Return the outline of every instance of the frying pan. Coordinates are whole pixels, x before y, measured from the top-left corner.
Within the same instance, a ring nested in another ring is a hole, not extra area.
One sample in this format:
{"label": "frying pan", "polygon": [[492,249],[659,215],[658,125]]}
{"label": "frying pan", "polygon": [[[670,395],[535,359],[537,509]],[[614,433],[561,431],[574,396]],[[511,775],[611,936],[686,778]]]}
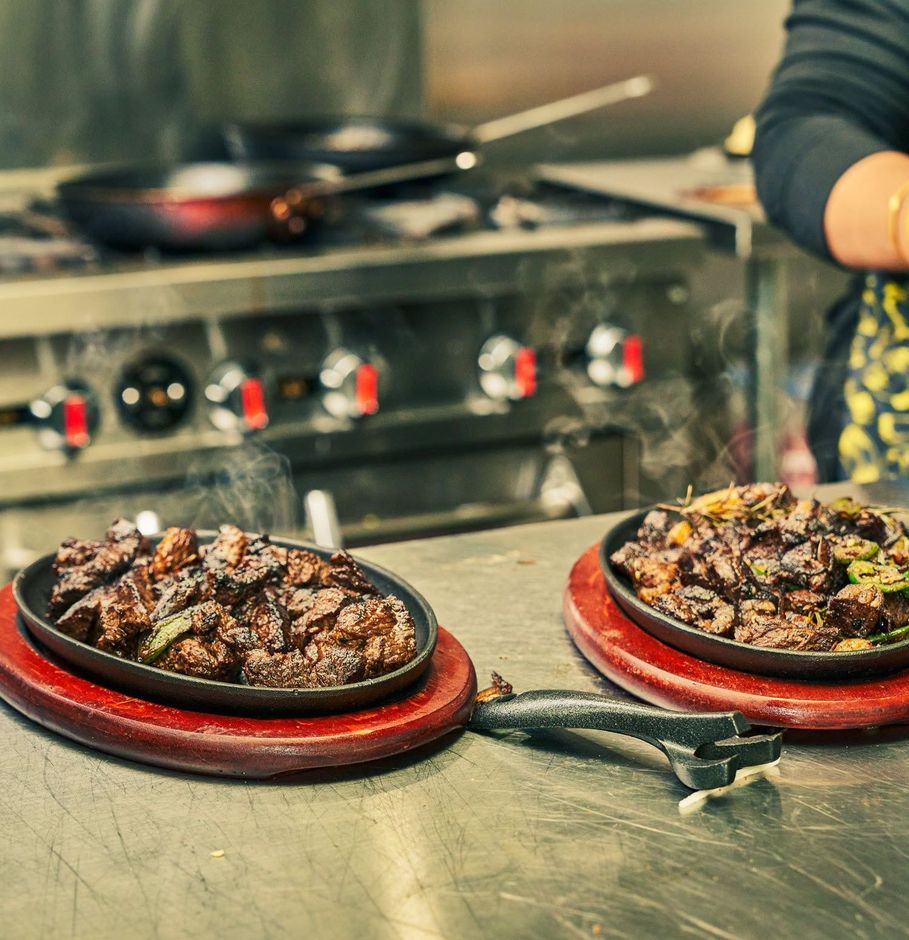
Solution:
{"label": "frying pan", "polygon": [[283,160],[324,161],[338,166],[350,173],[386,168],[414,162],[454,157],[463,152],[477,152],[483,145],[621,101],[647,94],[654,86],[649,76],[638,76],[630,79],[467,128],[462,126],[423,121],[367,116],[323,116],[291,122],[234,123],[225,128],[225,140],[229,154],[240,160]]}
{"label": "frying pan", "polygon": [[[105,244],[133,248],[155,246],[178,250],[228,250],[246,247],[283,232],[271,209],[273,200],[298,183],[340,180],[342,175],[337,167],[317,163],[240,165],[231,163],[208,162],[173,165],[136,166],[91,172],[60,184],[56,192],[66,215],[93,238]],[[317,218],[318,205],[310,206],[311,220],[301,215],[302,224]]]}
{"label": "frying pan", "polygon": [[604,535],[599,548],[600,567],[609,590],[618,605],[634,623],[661,641],[679,650],[712,663],[751,673],[798,679],[841,680],[891,672],[909,666],[909,640],[860,651],[828,653],[785,650],[759,647],[724,637],[715,636],[658,611],[638,598],[629,579],[610,563],[610,556],[623,545],[635,539],[637,532],[650,509],[646,509],[620,521]]}
{"label": "frying pan", "polygon": [[[42,647],[74,669],[125,692],[191,709],[222,711],[261,716],[343,713],[393,698],[419,682],[432,657],[438,630],[435,614],[420,594],[396,575],[366,561],[357,560],[370,579],[383,593],[394,593],[406,604],[415,621],[417,654],[410,663],[388,675],[345,686],[316,689],[266,689],[188,677],[126,660],[79,642],[59,632],[44,616],[54,580],[53,555],[44,556],[20,572],[13,583],[14,598],[26,627]],[[658,708],[596,694],[558,690],[536,691],[514,695],[507,687],[476,702],[466,727],[480,731],[546,728],[589,728],[633,736],[659,747],[667,756],[675,773],[686,786],[703,790],[730,784],[739,769],[773,762],[780,757],[781,736],[777,734],[737,737],[750,728],[742,715],[736,712],[709,714],[666,712]],[[285,539],[273,539],[274,544],[290,548],[302,548],[328,559],[332,550]],[[210,541],[215,533],[199,533],[201,543]]]}
{"label": "frying pan", "polygon": [[482,125],[463,141],[470,146],[454,146],[454,137],[446,148],[427,148],[422,158],[416,158],[412,150],[402,162],[391,166],[387,160],[379,167],[343,175],[336,164],[318,162],[234,165],[225,163],[204,163],[97,171],[60,184],[56,191],[64,212],[97,241],[110,245],[133,248],[151,246],[174,250],[223,250],[250,247],[270,236],[297,236],[323,216],[327,198],[344,193],[362,191],[468,170],[480,161],[474,149],[478,144],[649,93],[653,83],[644,75]]}

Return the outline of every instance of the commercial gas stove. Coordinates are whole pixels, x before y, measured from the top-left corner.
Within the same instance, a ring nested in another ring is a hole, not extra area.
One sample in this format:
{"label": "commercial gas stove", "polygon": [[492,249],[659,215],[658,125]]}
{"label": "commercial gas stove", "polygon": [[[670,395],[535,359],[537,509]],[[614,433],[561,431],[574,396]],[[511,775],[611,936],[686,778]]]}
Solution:
{"label": "commercial gas stove", "polygon": [[741,303],[744,287],[738,264],[711,251],[697,225],[617,209],[606,200],[538,187],[492,188],[486,183],[470,192],[437,189],[364,202],[322,239],[235,255],[179,256],[119,254],[87,243],[59,221],[48,204],[24,200],[0,218],[0,423],[0,539],[3,567],[16,568],[69,533],[93,534],[119,513],[136,518],[149,530],[177,522],[209,527],[229,518],[247,526],[351,545],[621,508],[681,489],[714,461],[725,419],[720,368],[701,347],[718,310]]}

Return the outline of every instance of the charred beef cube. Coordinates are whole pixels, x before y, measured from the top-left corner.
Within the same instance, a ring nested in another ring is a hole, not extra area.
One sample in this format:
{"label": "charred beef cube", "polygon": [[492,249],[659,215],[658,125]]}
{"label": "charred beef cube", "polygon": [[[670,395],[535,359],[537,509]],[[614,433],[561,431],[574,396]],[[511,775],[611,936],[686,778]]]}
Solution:
{"label": "charred beef cube", "polygon": [[909,624],[909,599],[902,591],[885,593],[884,596],[882,615],[882,629],[889,631],[894,630]]}
{"label": "charred beef cube", "polygon": [[155,550],[151,565],[153,578],[158,581],[177,572],[182,569],[199,561],[199,552],[196,534],[192,529],[172,527],[167,529]]}
{"label": "charred beef cube", "polygon": [[835,629],[841,637],[864,637],[874,632],[880,622],[884,607],[884,594],[875,584],[849,584],[837,593],[828,603],[825,622],[831,629]]}
{"label": "charred beef cube", "polygon": [[219,530],[219,534],[204,550],[203,564],[205,568],[214,570],[225,568],[234,569],[240,564],[245,553],[247,542],[247,538],[244,532],[235,525],[222,525]]}
{"label": "charred beef cube", "polygon": [[667,512],[660,510],[651,510],[644,518],[638,530],[637,540],[646,546],[656,546],[660,548],[664,547],[666,543],[666,537],[677,521],[677,518],[672,518]]}
{"label": "charred beef cube", "polygon": [[668,592],[678,585],[679,567],[678,563],[647,555],[634,559],[631,564],[631,573],[637,595],[646,603],[651,604],[655,598]]}
{"label": "charred beef cube", "polygon": [[836,564],[831,544],[825,538],[814,541],[808,541],[787,552],[781,559],[781,566],[789,582],[818,593],[829,593],[841,586],[846,577],[841,566]]}
{"label": "charred beef cube", "polygon": [[270,653],[283,652],[288,650],[287,634],[289,626],[289,619],[286,610],[272,598],[265,596],[255,602],[250,611],[248,618],[243,617],[241,621],[247,623],[257,639],[257,646]]}
{"label": "charred beef cube", "polygon": [[739,622],[735,628],[734,639],[760,647],[808,651],[830,651],[841,637],[835,629],[798,614],[790,613],[779,615],[773,603],[768,601],[747,601],[742,604]]}
{"label": "charred beef cube", "polygon": [[816,499],[798,501],[788,514],[783,517],[776,525],[782,543],[789,547],[793,547],[809,540],[820,528],[818,514],[821,505]]}
{"label": "charred beef cube", "polygon": [[327,585],[341,590],[350,595],[373,595],[378,593],[364,572],[352,557],[345,551],[339,551],[331,556]]}
{"label": "charred beef cube", "polygon": [[244,562],[241,566],[235,569],[214,569],[209,576],[209,582],[213,598],[225,606],[231,607],[249,597],[264,586],[268,581],[270,574],[268,568],[252,565],[248,565]]}
{"label": "charred beef cube", "polygon": [[85,642],[97,623],[102,597],[109,588],[101,587],[92,590],[66,610],[56,621],[57,628],[65,634],[77,640]]}
{"label": "charred beef cube", "polygon": [[234,676],[240,663],[240,658],[237,653],[217,638],[208,643],[197,636],[189,636],[175,642],[153,663],[157,668],[190,676],[220,681],[226,681]]}
{"label": "charred beef cube", "polygon": [[792,612],[807,616],[823,609],[827,602],[826,596],[804,589],[799,589],[783,594],[781,600],[781,609],[785,612]]}
{"label": "charred beef cube", "polygon": [[332,630],[340,613],[353,599],[338,588],[327,588],[314,592],[305,604],[305,609],[293,622],[290,628],[290,642],[294,646],[302,650],[314,635]]}
{"label": "charred beef cube", "polygon": [[97,632],[96,647],[122,657],[135,658],[140,636],[152,628],[152,621],[137,579],[129,574],[116,585],[102,592],[96,626]]}
{"label": "charred beef cube", "polygon": [[288,592],[285,592],[282,597],[282,601],[290,619],[296,619],[304,615],[311,607],[314,601],[315,591],[308,588],[297,588],[291,587]]}
{"label": "charred beef cube", "polygon": [[695,537],[686,544],[686,550],[679,560],[680,580],[685,584],[702,586],[723,596],[734,596],[744,580],[744,564],[739,549],[718,538]]}
{"label": "charred beef cube", "polygon": [[307,688],[313,686],[312,666],[298,649],[285,653],[268,653],[263,650],[255,650],[245,658],[242,668],[242,675],[247,684],[254,687],[289,688]]}
{"label": "charred beef cube", "polygon": [[630,578],[632,575],[632,564],[635,559],[647,554],[648,549],[639,542],[631,541],[626,543],[610,555],[610,563],[621,572]]}
{"label": "charred beef cube", "polygon": [[371,677],[393,671],[411,660],[416,653],[415,630],[413,621],[403,602],[392,595],[386,598],[370,597],[346,607],[339,614],[335,628],[329,635],[346,646],[357,645],[365,658],[365,677]]}
{"label": "charred beef cube", "polygon": [[676,617],[686,623],[712,634],[724,636],[731,634],[734,626],[735,612],[733,606],[712,591],[699,585],[689,585],[657,597],[653,604],[654,608],[666,614]]}
{"label": "charred beef cube", "polygon": [[83,598],[103,583],[103,578],[96,573],[88,571],[86,566],[65,569],[52,588],[48,611],[52,619],[56,620],[67,611],[78,601]]}
{"label": "charred beef cube", "polygon": [[103,541],[97,544],[90,557],[81,564],[75,564],[76,559],[90,553],[87,545],[76,547],[71,540],[62,557],[63,564],[60,575],[52,590],[48,612],[55,619],[81,598],[100,585],[109,583],[117,576],[127,570],[134,560],[148,551],[148,543],[133,525],[122,519],[117,519],[109,528]]}
{"label": "charred beef cube", "polygon": [[211,598],[211,588],[207,579],[197,570],[181,572],[177,578],[169,581],[159,582],[159,590],[163,587],[151,618],[156,622],[188,608],[201,603]]}
{"label": "charred beef cube", "polygon": [[317,686],[324,687],[329,687],[354,683],[363,679],[366,671],[367,659],[363,654],[355,650],[343,647],[323,647],[320,656],[312,667],[312,675]]}
{"label": "charred beef cube", "polygon": [[322,587],[328,583],[330,577],[331,567],[329,563],[313,552],[299,549],[290,549],[287,553],[286,567],[287,571],[285,579],[288,584],[301,587],[314,588]]}
{"label": "charred beef cube", "polygon": [[62,542],[57,551],[53,564],[54,570],[58,572],[65,568],[80,567],[93,559],[104,543],[97,540],[82,540],[74,538],[67,538]]}

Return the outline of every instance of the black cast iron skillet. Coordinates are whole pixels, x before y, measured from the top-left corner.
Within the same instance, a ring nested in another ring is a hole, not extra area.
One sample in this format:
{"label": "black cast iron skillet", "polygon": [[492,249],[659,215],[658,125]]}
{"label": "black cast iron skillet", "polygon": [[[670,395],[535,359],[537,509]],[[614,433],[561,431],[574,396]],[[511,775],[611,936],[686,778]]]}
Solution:
{"label": "black cast iron skillet", "polygon": [[476,150],[477,144],[465,128],[427,122],[367,116],[325,116],[285,123],[231,124],[224,131],[228,151],[234,158],[243,161],[276,161],[280,160],[313,161],[331,163],[350,173],[386,168],[417,161],[457,156],[460,152]]}
{"label": "black cast iron skillet", "polygon": [[[188,677],[124,659],[64,636],[44,617],[53,583],[52,555],[46,555],[21,571],[14,580],[13,591],[22,619],[39,644],[72,668],[108,685],[138,696],[196,710],[237,712],[258,716],[346,713],[390,698],[417,684],[430,662],[436,643],[438,627],[434,613],[422,596],[396,575],[366,561],[357,560],[373,583],[385,594],[396,594],[406,605],[415,621],[417,654],[410,663],[388,675],[345,686],[317,689],[266,689]],[[658,708],[591,693],[553,690],[500,694],[476,703],[466,727],[472,730],[500,730],[554,728],[587,728],[634,736],[658,747],[666,754],[677,777],[692,789],[709,789],[730,784],[740,768],[774,762],[781,754],[781,734],[737,737],[750,728],[741,714],[735,712],[708,714],[668,712]],[[276,545],[306,549],[326,558],[332,553],[315,545],[275,538]],[[210,541],[214,533],[199,533],[201,542]]]}
{"label": "black cast iron skillet", "polygon": [[843,680],[893,672],[909,666],[909,640],[860,651],[833,653],[794,651],[758,647],[731,639],[712,635],[656,610],[637,597],[629,580],[610,563],[610,556],[624,544],[635,539],[637,531],[650,509],[646,509],[622,520],[606,533],[601,541],[599,551],[600,564],[608,589],[619,606],[633,622],[661,641],[679,650],[706,661],[750,673],[803,680]]}
{"label": "black cast iron skillet", "polygon": [[[286,235],[286,226],[274,214],[273,203],[291,188],[301,183],[338,181],[343,175],[337,167],[323,163],[239,164],[224,162],[202,162],[185,164],[136,166],[91,172],[60,184],[57,188],[58,199],[66,215],[96,241],[118,247],[142,248],[151,246],[174,250],[235,250],[260,243],[267,238]],[[320,206],[314,204],[298,214],[300,230],[318,219]]]}
{"label": "black cast iron skillet", "polygon": [[477,155],[483,146],[522,133],[648,94],[655,85],[651,76],[641,75],[469,127],[426,121],[370,116],[321,116],[287,122],[233,123],[225,129],[225,144],[234,158],[242,160],[314,160],[332,163],[353,174],[416,162],[455,158],[462,153]]}
{"label": "black cast iron skillet", "polygon": [[[18,573],[13,584],[14,596],[21,615],[28,629],[40,643],[67,664],[101,682],[136,694],[190,709],[266,715],[335,713],[355,710],[392,695],[416,682],[429,665],[437,641],[438,627],[434,613],[424,598],[402,579],[380,567],[364,561],[359,562],[374,585],[384,594],[394,594],[402,600],[414,618],[417,654],[411,662],[387,675],[343,686],[312,689],[272,689],[196,678],[162,670],[153,666],[127,660],[74,639],[59,631],[45,616],[55,576],[52,567],[54,555],[45,555]],[[271,542],[282,547],[306,549],[327,559],[333,552],[305,543],[276,538]],[[214,532],[199,532],[199,541],[205,545],[214,538]]]}

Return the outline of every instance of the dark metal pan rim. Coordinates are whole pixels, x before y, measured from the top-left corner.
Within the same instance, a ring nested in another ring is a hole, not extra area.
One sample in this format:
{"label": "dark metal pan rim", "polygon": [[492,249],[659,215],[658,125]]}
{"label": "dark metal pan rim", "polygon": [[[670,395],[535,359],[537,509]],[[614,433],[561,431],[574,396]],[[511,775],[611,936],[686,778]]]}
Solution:
{"label": "dark metal pan rim", "polygon": [[[909,665],[909,639],[867,650],[822,653],[756,646],[732,639],[707,633],[655,609],[638,598],[627,577],[615,570],[608,558],[612,553],[632,538],[647,514],[656,507],[651,507],[625,516],[602,537],[599,547],[600,567],[608,588],[623,608],[627,606],[640,615],[658,621],[681,635],[729,655],[763,660],[769,663],[785,661],[795,667],[802,663],[809,668],[820,664],[841,665],[843,675],[853,667],[857,677],[865,667],[873,668],[878,661],[891,659],[904,651]],[[619,542],[615,535],[627,529],[629,534]],[[653,632],[637,618],[633,617],[636,623],[648,632]],[[796,673],[794,668],[790,674],[795,677]]]}
{"label": "dark metal pan rim", "polygon": [[[18,572],[13,582],[13,596],[29,634],[41,645],[41,636],[34,636],[28,621],[34,619],[66,644],[90,655],[100,663],[111,662],[119,673],[141,677],[152,675],[176,681],[185,689],[218,690],[231,693],[238,698],[244,697],[259,698],[262,694],[290,703],[299,698],[327,703],[381,686],[392,686],[405,675],[413,674],[415,680],[423,672],[422,668],[434,652],[437,640],[438,626],[434,612],[423,596],[397,575],[376,564],[356,559],[368,575],[376,574],[390,583],[399,586],[420,609],[417,613],[425,617],[428,633],[426,641],[411,660],[394,671],[356,683],[320,688],[277,688],[211,680],[158,669],[153,666],[125,659],[72,638],[58,630],[45,616],[31,609],[24,595],[24,587],[36,571],[43,570],[54,556],[52,552],[36,560]],[[314,552],[325,558],[332,553],[318,546],[299,541],[274,537],[271,542],[280,547],[298,548]],[[217,533],[210,530],[197,530],[200,541],[210,541]],[[152,542],[162,536],[158,534],[149,537]]]}
{"label": "dark metal pan rim", "polygon": [[[61,198],[70,203],[84,202],[134,205],[137,201],[143,203],[184,204],[188,202],[222,203],[227,202],[269,200],[308,180],[331,181],[342,179],[345,173],[338,166],[325,162],[304,163],[289,160],[241,163],[147,164],[93,172],[58,183],[57,191]],[[191,167],[202,169],[208,167],[236,170],[238,174],[237,188],[233,192],[229,189],[209,193],[191,186],[169,185],[131,185],[123,180],[140,179],[149,176],[165,176]],[[268,180],[244,186],[241,178],[243,173],[250,173],[253,177],[268,176]]]}
{"label": "dark metal pan rim", "polygon": [[224,126],[227,132],[246,132],[281,135],[300,132],[315,133],[324,128],[351,126],[368,126],[387,129],[392,132],[409,132],[427,139],[448,138],[468,142],[472,140],[470,128],[459,123],[423,121],[417,118],[399,118],[360,113],[347,115],[319,114],[308,117],[288,120],[261,118],[251,121],[233,121]]}

